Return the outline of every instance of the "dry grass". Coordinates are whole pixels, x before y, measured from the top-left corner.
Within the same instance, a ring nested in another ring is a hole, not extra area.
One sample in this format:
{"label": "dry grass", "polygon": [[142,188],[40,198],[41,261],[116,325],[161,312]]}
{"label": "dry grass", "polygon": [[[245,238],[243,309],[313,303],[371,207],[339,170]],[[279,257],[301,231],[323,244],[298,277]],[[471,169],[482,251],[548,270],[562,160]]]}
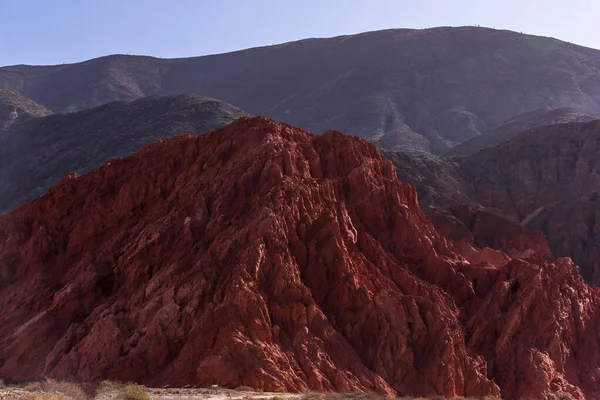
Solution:
{"label": "dry grass", "polygon": [[18,399],[21,400],[69,400],[72,398],[64,394],[58,393],[30,393],[23,396]]}
{"label": "dry grass", "polygon": [[64,398],[66,399],[79,400],[89,400],[88,396],[78,384],[70,382],[58,381],[51,379],[47,379],[47,380],[33,381],[23,385],[23,390],[30,393],[26,395],[25,399],[32,400],[52,400],[50,399],[59,400]]}
{"label": "dry grass", "polygon": [[[145,386],[132,383],[123,384],[123,383],[105,380],[98,385],[96,392],[97,396],[103,394],[116,394],[116,399],[123,400],[150,400],[151,398],[146,387]],[[159,394],[163,391],[158,388]]]}
{"label": "dry grass", "polygon": [[[129,400],[151,400],[151,395],[184,400],[191,396],[195,398],[199,395],[203,398],[209,397],[213,394],[205,389],[198,389],[199,393],[181,388],[165,389],[149,389],[144,386],[131,383],[122,383],[110,381],[102,381],[97,388],[96,395],[98,399]],[[8,389],[14,388],[18,392],[16,397],[20,400],[86,400],[90,399],[79,384],[48,379],[9,384]],[[393,399],[375,393],[328,393],[306,392],[301,396],[294,395],[287,393],[283,393],[263,398],[267,400],[501,400],[493,396],[470,398],[460,397],[450,398],[436,397],[424,398],[400,397]],[[235,389],[239,392],[238,399],[257,400],[254,395],[259,396],[262,394],[249,387],[242,386]],[[558,393],[546,395],[547,400],[567,400],[570,398]],[[4,388],[3,383],[0,379],[0,389]],[[224,395],[215,391],[215,395]],[[251,394],[246,392],[256,392]]]}
{"label": "dry grass", "polygon": [[125,386],[125,384],[117,382],[107,380],[103,380],[98,386],[96,390],[97,394],[114,392],[118,392],[122,390]]}
{"label": "dry grass", "polygon": [[150,396],[147,391],[147,390],[144,386],[133,384],[131,384],[124,387],[120,390],[118,398],[124,400],[151,400]]}

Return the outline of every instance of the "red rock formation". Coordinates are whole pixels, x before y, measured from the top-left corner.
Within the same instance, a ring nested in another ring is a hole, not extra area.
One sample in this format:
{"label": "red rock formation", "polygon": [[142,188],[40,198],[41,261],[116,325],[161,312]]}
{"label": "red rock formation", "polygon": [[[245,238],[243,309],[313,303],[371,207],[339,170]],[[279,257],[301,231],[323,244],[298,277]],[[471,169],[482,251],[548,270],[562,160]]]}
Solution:
{"label": "red rock formation", "polygon": [[502,393],[505,398],[527,397],[542,398],[545,392],[562,390],[579,399],[600,397],[599,292],[583,283],[576,266],[564,258],[555,262],[512,260],[501,266],[467,262],[433,228],[418,207],[414,188],[397,181],[393,166],[368,142],[332,131],[319,136],[263,118],[244,118],[225,128],[199,137],[184,136],[153,144],[130,157],[112,161],[84,176],[69,175],[42,197],[0,218],[0,377],[21,378],[41,375],[90,381],[105,379],[135,380],[151,385],[218,384],[231,387],[246,385],[269,390],[367,390],[391,394],[470,396]]}

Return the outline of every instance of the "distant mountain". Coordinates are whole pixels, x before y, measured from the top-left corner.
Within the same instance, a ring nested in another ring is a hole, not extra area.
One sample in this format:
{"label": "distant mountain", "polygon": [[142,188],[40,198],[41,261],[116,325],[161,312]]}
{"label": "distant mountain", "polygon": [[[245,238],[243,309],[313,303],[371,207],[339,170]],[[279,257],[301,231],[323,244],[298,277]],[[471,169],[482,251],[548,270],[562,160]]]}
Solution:
{"label": "distant mountain", "polygon": [[312,39],[206,57],[171,59],[117,55],[66,65],[35,67],[22,65],[0,68],[0,84],[18,90],[56,112],[78,110],[117,100],[131,100],[153,94],[199,93],[227,101],[253,114],[266,115],[319,133],[331,128],[365,137],[387,150],[442,154],[458,144],[487,132],[514,116],[536,110],[568,107],[580,113],[594,115],[600,113],[600,51],[569,44],[555,39],[475,27],[417,30],[402,29],[381,31],[324,39]]}
{"label": "distant mountain", "polygon": [[130,102],[116,102],[76,113],[51,115],[14,124],[0,136],[0,214],[17,206],[20,202],[32,200],[72,171],[82,173],[101,165],[109,159],[127,156],[138,150],[144,145],[157,140],[185,133],[199,134],[226,125],[247,113],[229,104],[215,99],[193,95],[180,95],[163,97],[154,96]]}
{"label": "distant mountain", "polygon": [[18,121],[20,121],[34,117],[38,117],[50,115],[52,112],[43,106],[24,96],[16,90],[0,87],[0,131],[7,130],[10,126]]}
{"label": "distant mountain", "polygon": [[570,108],[559,108],[561,109],[543,110],[537,110],[514,117],[494,129],[490,132],[470,139],[449,150],[444,156],[463,156],[472,154],[484,148],[491,147],[506,141],[513,137],[522,131],[535,127],[560,123],[577,122],[585,122],[594,120],[594,117],[580,113]]}

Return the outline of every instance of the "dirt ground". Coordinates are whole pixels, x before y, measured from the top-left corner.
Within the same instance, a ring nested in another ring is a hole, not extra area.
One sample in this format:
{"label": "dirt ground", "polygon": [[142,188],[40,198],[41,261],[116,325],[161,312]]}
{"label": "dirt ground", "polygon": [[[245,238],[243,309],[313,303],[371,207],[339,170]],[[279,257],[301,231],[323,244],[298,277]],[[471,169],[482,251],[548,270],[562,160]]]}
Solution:
{"label": "dirt ground", "polygon": [[[147,392],[153,400],[268,400],[272,399],[281,400],[292,400],[299,399],[304,396],[297,394],[247,391],[233,390],[218,388],[146,388]],[[16,400],[20,399],[35,400],[60,400],[72,397],[53,390],[37,390],[33,391],[18,387],[10,387],[0,388],[0,400]],[[93,398],[97,400],[117,400],[120,396],[120,390],[111,390],[100,393]]]}
{"label": "dirt ground", "polygon": [[[218,387],[206,388],[148,388],[140,386],[143,392],[147,393],[152,400],[384,400],[389,399],[379,395],[364,393],[306,393],[302,394],[263,392],[249,390],[232,390]],[[0,386],[0,400],[110,400],[124,399],[124,388],[128,385],[109,382],[105,386],[99,385],[96,396],[88,396],[79,385],[71,383],[47,380],[16,386]],[[499,398],[491,397],[482,397],[477,400],[499,400]],[[429,400],[424,398],[410,398],[412,400]],[[404,397],[393,400],[408,400],[409,398]],[[142,399],[142,397],[127,397],[131,399]],[[452,400],[468,400],[456,397]],[[559,400],[562,397],[551,397]],[[442,399],[440,396],[434,399]]]}
{"label": "dirt ground", "polygon": [[[188,389],[182,388],[166,388],[162,389],[148,388],[147,392],[153,400],[214,400],[240,400],[244,399],[251,400],[271,399],[275,398],[279,400],[291,399],[300,399],[301,395],[295,394],[246,391],[239,391],[220,388],[214,388],[204,389],[192,388]],[[118,392],[109,392],[100,394],[95,398],[98,400],[110,400],[118,398]]]}

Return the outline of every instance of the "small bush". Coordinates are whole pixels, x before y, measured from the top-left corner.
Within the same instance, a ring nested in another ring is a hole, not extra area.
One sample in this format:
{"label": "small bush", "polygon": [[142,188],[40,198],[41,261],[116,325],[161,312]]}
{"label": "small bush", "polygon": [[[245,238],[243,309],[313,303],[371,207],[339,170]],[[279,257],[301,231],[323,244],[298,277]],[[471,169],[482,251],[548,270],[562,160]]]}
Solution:
{"label": "small bush", "polygon": [[123,400],[149,400],[151,399],[144,386],[138,385],[132,384],[134,385],[128,385],[122,388],[119,394],[119,398]]}
{"label": "small bush", "polygon": [[87,395],[78,384],[70,382],[60,381],[50,379],[45,381],[41,384],[43,392],[54,393],[66,395],[69,399],[78,400],[87,400],[88,396]]}
{"label": "small bush", "polygon": [[98,394],[110,392],[116,392],[121,390],[125,385],[121,383],[111,381],[107,380],[103,380],[98,386],[96,390],[97,395]]}
{"label": "small bush", "polygon": [[26,383],[23,387],[23,390],[30,392],[43,392],[44,390],[43,386],[42,386],[44,382],[42,381],[34,381]]}

